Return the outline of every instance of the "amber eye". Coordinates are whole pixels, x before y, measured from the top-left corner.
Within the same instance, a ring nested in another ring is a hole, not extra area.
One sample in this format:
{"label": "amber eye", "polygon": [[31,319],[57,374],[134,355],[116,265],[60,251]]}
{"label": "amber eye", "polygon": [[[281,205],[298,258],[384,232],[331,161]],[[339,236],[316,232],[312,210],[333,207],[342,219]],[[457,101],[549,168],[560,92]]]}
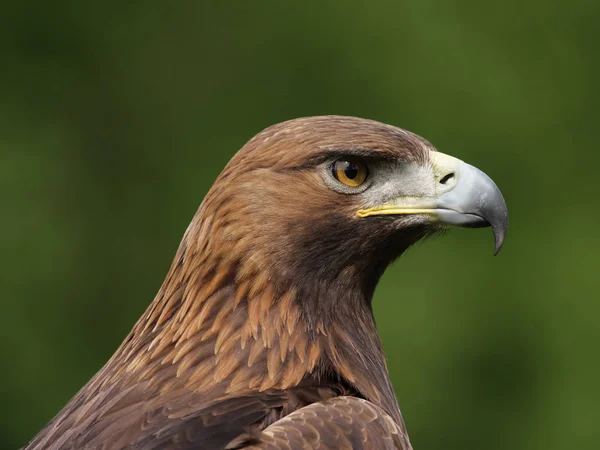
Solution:
{"label": "amber eye", "polygon": [[368,169],[366,165],[363,161],[356,159],[341,159],[334,162],[331,167],[333,176],[340,182],[349,187],[357,187],[364,183],[368,175]]}

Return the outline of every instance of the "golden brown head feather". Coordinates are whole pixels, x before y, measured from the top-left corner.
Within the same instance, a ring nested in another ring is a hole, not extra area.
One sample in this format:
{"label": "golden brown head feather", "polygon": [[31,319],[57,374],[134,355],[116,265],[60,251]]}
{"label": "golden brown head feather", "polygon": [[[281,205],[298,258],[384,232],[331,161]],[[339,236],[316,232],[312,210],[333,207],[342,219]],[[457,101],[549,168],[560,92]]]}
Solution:
{"label": "golden brown head feather", "polygon": [[[155,300],[105,367],[76,396],[32,442],[28,448],[189,448],[200,445],[210,448],[261,443],[260,432],[277,420],[309,404],[344,395],[367,399],[368,408],[350,403],[390,433],[390,439],[401,439],[403,448],[410,446],[389,378],[371,310],[371,299],[376,283],[387,265],[415,241],[436,230],[411,217],[360,220],[355,213],[367,203],[364,195],[351,195],[328,184],[324,170],[336,157],[354,155],[379,164],[427,164],[432,146],[425,140],[409,132],[377,122],[349,117],[330,116],[299,119],[272,126],[251,139],[232,159],[215,182],[186,231],[171,268]],[[279,435],[271,432],[264,445],[275,442]],[[374,420],[374,413],[390,416]]]}

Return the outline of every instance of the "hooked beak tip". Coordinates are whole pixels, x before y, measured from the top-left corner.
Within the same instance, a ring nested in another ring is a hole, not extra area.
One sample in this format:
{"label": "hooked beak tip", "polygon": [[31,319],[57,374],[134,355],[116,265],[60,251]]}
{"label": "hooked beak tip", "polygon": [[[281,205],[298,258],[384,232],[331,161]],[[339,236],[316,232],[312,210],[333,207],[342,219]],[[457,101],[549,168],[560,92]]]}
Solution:
{"label": "hooked beak tip", "polygon": [[497,256],[502,247],[504,241],[505,233],[504,231],[494,230],[495,244],[494,256]]}
{"label": "hooked beak tip", "polygon": [[502,220],[500,220],[490,224],[491,225],[495,240],[495,245],[494,256],[498,255],[499,252],[503,245],[507,230],[508,230],[508,214],[505,208],[502,215]]}

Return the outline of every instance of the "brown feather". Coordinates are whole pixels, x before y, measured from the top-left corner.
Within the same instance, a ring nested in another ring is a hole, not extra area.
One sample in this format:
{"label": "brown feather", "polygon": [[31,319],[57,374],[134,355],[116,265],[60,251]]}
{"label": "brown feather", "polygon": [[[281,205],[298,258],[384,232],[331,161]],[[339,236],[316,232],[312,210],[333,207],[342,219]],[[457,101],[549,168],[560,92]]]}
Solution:
{"label": "brown feather", "polygon": [[299,119],[270,127],[253,138],[236,154],[217,179],[185,233],[171,267],[157,295],[114,356],[29,444],[27,449],[212,448],[336,448],[411,448],[389,378],[371,309],[371,298],[376,283],[386,265],[426,233],[418,230],[401,232],[382,221],[357,221],[354,212],[360,208],[359,197],[344,195],[327,188],[316,168],[329,157],[348,151],[360,152],[375,159],[426,163],[431,145],[414,134],[381,123],[354,118],[331,116]]}

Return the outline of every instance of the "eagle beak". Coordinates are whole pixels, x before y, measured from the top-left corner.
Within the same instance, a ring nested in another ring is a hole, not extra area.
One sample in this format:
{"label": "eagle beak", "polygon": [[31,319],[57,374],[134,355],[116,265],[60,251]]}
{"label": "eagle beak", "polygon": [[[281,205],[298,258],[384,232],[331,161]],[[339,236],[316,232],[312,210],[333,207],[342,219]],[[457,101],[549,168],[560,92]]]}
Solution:
{"label": "eagle beak", "polygon": [[430,156],[432,171],[423,171],[421,176],[425,175],[428,179],[424,181],[424,186],[433,187],[424,189],[428,191],[427,195],[420,196],[400,197],[381,205],[366,209],[359,210],[356,214],[360,217],[380,215],[428,215],[431,221],[455,226],[475,228],[491,226],[495,239],[495,247],[494,256],[498,253],[503,243],[508,227],[508,215],[506,203],[499,189],[492,179],[479,169],[451,156],[438,152],[431,152]]}

